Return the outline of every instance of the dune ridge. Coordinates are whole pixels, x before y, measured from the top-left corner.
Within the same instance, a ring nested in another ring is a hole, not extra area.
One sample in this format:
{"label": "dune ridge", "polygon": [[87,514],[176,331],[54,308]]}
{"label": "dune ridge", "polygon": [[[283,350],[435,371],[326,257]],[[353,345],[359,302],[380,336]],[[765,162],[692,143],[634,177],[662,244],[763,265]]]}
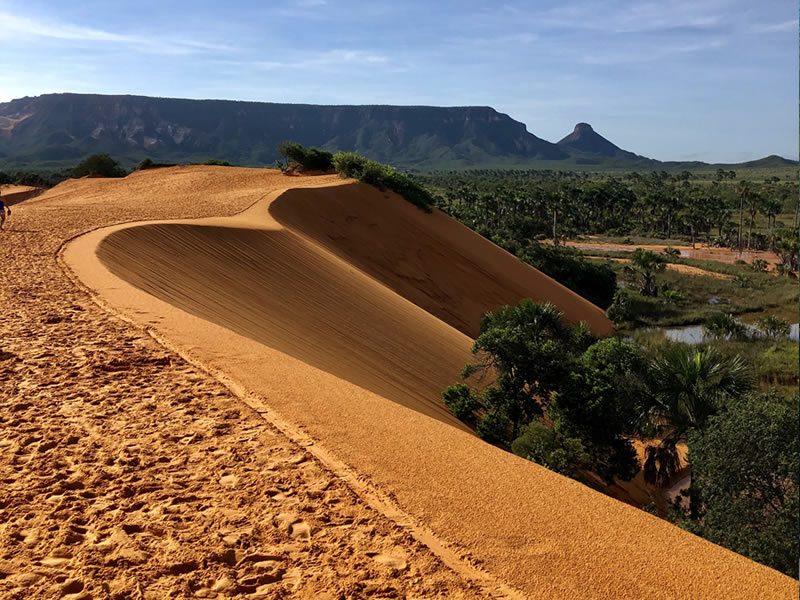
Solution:
{"label": "dune ridge", "polygon": [[[149,295],[121,281],[103,267],[92,253],[105,237],[128,231],[140,233],[156,225],[136,225],[83,236],[68,247],[64,258],[89,287],[102,291],[102,298],[118,311],[150,327],[211,367],[220,369],[291,421],[302,425],[304,432],[382,490],[391,495],[404,510],[447,543],[464,560],[480,563],[485,570],[533,598],[670,598],[681,596],[696,598],[787,598],[797,594],[796,582],[578,484],[490,446],[450,424],[407,407],[281,351],[234,332],[215,316],[213,323]],[[235,227],[252,222],[240,216],[225,222],[219,218],[181,224],[190,226]],[[248,211],[261,212],[262,228],[280,230],[258,203]],[[420,350],[415,340],[406,338],[398,352],[412,356]],[[175,213],[192,194],[182,189],[181,195],[163,211]],[[173,174],[162,173],[163,189],[174,183]],[[392,303],[408,306],[409,302],[395,293]],[[164,193],[151,192],[153,198],[163,201]],[[346,196],[347,185],[337,186]],[[117,251],[131,248],[124,242]]]}

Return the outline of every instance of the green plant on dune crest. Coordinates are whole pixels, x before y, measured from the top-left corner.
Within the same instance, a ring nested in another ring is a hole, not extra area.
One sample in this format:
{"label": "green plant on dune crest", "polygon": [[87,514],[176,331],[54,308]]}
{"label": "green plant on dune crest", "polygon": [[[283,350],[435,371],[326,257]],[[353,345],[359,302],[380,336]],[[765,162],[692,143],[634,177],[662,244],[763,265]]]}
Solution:
{"label": "green plant on dune crest", "polygon": [[333,153],[315,148],[306,148],[300,144],[287,141],[279,144],[278,149],[279,154],[287,160],[287,163],[293,163],[300,166],[303,170],[310,171],[318,171],[327,172],[332,166]]}
{"label": "green plant on dune crest", "polygon": [[90,156],[77,165],[72,171],[72,176],[78,178],[86,176],[98,176],[114,178],[126,176],[126,171],[120,167],[117,161],[105,154],[99,154]]}
{"label": "green plant on dune crest", "polygon": [[434,204],[434,200],[432,196],[409,176],[396,170],[390,166],[381,164],[351,152],[337,152],[332,159],[332,165],[341,177],[353,178],[383,190],[388,189],[402,196],[411,203],[428,212]]}

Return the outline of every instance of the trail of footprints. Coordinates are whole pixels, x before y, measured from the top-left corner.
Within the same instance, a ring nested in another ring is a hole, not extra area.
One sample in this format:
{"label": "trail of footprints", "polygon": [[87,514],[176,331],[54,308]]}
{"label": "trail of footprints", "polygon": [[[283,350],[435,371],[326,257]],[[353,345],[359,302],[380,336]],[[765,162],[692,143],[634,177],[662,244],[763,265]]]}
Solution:
{"label": "trail of footprints", "polygon": [[[230,396],[227,390],[163,351],[152,340],[98,310],[62,276],[51,255],[26,256],[20,246],[21,265],[0,274],[0,302],[8,308],[0,332],[0,599],[159,600],[166,598],[315,598],[333,600],[356,598],[479,598],[477,587],[456,577],[426,548],[401,529],[367,507],[346,486],[311,457]],[[29,283],[47,281],[47,288]]]}

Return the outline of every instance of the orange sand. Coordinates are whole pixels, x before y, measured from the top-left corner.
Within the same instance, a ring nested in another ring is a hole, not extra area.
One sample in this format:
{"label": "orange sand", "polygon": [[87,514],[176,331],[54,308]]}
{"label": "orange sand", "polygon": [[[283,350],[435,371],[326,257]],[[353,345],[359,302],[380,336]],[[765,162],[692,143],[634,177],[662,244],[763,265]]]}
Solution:
{"label": "orange sand", "polygon": [[[267,171],[198,167],[140,173],[119,181],[93,180],[70,182],[19,208],[22,223],[62,224],[59,235],[121,221],[230,215],[263,198],[240,218],[114,228],[81,237],[69,245],[63,258],[88,287],[101,293],[101,301],[127,318],[150,328],[168,346],[230,384],[241,400],[227,400],[232,407],[248,405],[292,442],[304,442],[321,470],[344,476],[362,500],[378,511],[369,519],[406,529],[406,537],[396,537],[394,549],[370,551],[383,566],[403,553],[415,580],[398,580],[407,597],[436,597],[413,589],[414,581],[427,581],[435,572],[423,569],[425,552],[407,553],[413,540],[420,540],[445,563],[437,574],[450,588],[441,597],[472,597],[464,590],[473,589],[482,597],[577,598],[788,598],[797,596],[797,582],[693,536],[658,519],[484,443],[437,411],[431,388],[439,384],[429,362],[439,360],[443,371],[463,360],[471,340],[419,307],[435,299],[435,282],[442,272],[425,273],[425,251],[415,272],[394,272],[379,250],[381,239],[404,239],[408,204],[366,189],[353,194],[359,186],[324,177],[282,179]],[[482,300],[487,290],[505,286],[485,265],[507,260],[488,244],[474,250],[471,261],[447,234],[439,245],[429,241],[432,253],[463,258],[451,264],[451,286],[458,286],[456,271],[466,268],[478,292],[463,303],[463,311]],[[379,212],[382,235],[373,240],[338,222],[327,230],[314,220],[328,213],[308,197],[348,207],[347,215],[365,218],[369,213],[355,208],[364,201]],[[306,481],[295,484],[307,517],[293,522],[311,524],[312,541],[321,556],[333,556],[332,534]],[[151,419],[144,405],[116,414],[113,422],[141,428]],[[357,556],[345,553],[341,561],[341,583],[356,581]],[[299,563],[300,590],[311,589],[315,572],[312,564]],[[280,196],[281,186],[312,187],[335,184],[335,188]],[[98,261],[95,248],[111,269],[156,293],[155,297],[121,280]],[[187,449],[197,472],[204,473],[207,453]],[[445,319],[452,291],[444,290],[438,314]],[[425,293],[408,300],[414,279],[424,282]],[[228,501],[209,484],[210,507]],[[253,481],[273,475],[254,463]],[[288,550],[283,561],[302,560],[302,553]],[[345,231],[364,246],[336,239]],[[306,210],[292,211],[291,200],[307,202]],[[307,324],[309,306],[323,318]],[[185,377],[174,372],[170,379],[179,387]],[[193,524],[202,516],[189,512],[183,517]],[[144,585],[153,585],[153,576],[144,570]],[[35,416],[48,420],[46,403]],[[392,580],[379,572],[374,577],[384,584]],[[113,344],[113,336],[99,339],[101,344]],[[218,416],[203,417],[212,425]],[[155,442],[143,441],[146,452]],[[458,313],[446,322],[458,323]]]}
{"label": "orange sand", "polygon": [[[674,263],[666,263],[666,269],[694,276],[706,276],[719,279],[733,279],[733,276],[721,273],[710,271],[689,265]],[[603,258],[617,262],[626,263],[630,262],[630,259],[622,258],[600,257],[593,257],[596,258]]]}
{"label": "orange sand", "polygon": [[2,196],[3,201],[6,205],[11,206],[40,194],[42,190],[30,186],[12,185],[8,184],[0,186],[0,190],[2,190]]}
{"label": "orange sand", "polygon": [[[739,252],[725,248],[708,247],[698,244],[696,248],[689,246],[671,246],[682,252],[680,256],[702,260],[712,260],[728,264],[734,264],[738,260],[743,260],[751,264],[754,258],[764,259],[771,267],[780,262],[779,258],[772,252],[764,251],[745,251]],[[593,242],[576,242],[568,241],[564,244],[586,251],[596,250],[633,252],[638,248],[644,248],[659,252],[670,246],[662,245],[630,245]]]}

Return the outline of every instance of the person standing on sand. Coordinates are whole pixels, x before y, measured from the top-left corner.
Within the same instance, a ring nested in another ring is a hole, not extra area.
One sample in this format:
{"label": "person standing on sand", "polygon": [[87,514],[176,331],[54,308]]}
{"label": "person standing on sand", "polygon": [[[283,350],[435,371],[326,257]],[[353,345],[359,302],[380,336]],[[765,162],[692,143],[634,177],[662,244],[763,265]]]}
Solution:
{"label": "person standing on sand", "polygon": [[6,206],[2,198],[0,189],[0,230],[3,230],[3,226],[5,222],[6,218],[6,211],[10,217],[11,213],[10,207]]}

